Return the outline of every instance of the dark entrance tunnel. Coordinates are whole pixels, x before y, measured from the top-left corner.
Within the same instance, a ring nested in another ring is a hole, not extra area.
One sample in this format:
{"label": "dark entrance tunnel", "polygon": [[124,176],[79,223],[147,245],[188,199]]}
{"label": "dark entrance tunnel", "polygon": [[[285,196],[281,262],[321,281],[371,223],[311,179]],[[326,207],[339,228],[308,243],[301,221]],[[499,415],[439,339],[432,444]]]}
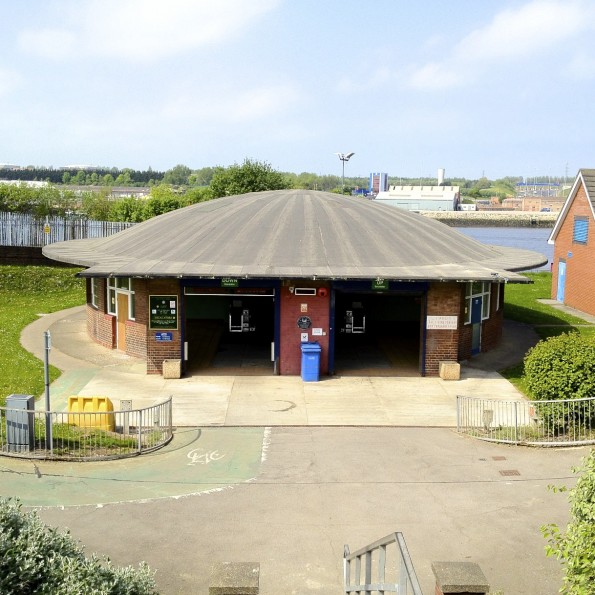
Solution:
{"label": "dark entrance tunnel", "polygon": [[271,344],[274,340],[274,304],[272,296],[250,296],[236,295],[230,296],[186,295],[185,340],[188,345],[188,358],[186,365],[186,374],[231,374],[235,375],[248,374],[273,374],[273,364],[271,360]]}
{"label": "dark entrance tunnel", "polygon": [[350,293],[337,291],[335,301],[335,373],[345,375],[394,376],[418,376],[421,370],[420,359],[422,296],[407,294]]}

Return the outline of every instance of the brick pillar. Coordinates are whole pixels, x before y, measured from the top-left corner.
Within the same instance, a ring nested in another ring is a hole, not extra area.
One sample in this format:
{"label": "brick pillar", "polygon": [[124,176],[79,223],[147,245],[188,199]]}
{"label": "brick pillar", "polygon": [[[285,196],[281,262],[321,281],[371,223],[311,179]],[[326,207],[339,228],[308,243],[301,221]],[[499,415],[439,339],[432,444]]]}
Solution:
{"label": "brick pillar", "polygon": [[436,579],[436,584],[435,595],[484,595],[490,591],[490,587],[485,576],[481,570],[478,564],[470,562],[433,562],[431,566]]}

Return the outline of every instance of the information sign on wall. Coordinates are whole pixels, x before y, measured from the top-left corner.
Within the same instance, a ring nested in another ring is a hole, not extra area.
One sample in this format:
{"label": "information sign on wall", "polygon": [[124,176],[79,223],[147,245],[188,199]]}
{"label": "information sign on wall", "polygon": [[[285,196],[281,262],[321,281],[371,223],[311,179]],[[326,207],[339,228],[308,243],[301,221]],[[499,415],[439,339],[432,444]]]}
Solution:
{"label": "information sign on wall", "polygon": [[389,282],[387,279],[377,278],[372,281],[372,290],[388,290],[389,288]]}
{"label": "information sign on wall", "polygon": [[164,329],[177,330],[178,310],[177,306],[178,296],[174,295],[163,296],[151,295],[149,298],[149,329]]}
{"label": "information sign on wall", "polygon": [[458,316],[426,316],[426,329],[443,330],[456,330],[458,327]]}

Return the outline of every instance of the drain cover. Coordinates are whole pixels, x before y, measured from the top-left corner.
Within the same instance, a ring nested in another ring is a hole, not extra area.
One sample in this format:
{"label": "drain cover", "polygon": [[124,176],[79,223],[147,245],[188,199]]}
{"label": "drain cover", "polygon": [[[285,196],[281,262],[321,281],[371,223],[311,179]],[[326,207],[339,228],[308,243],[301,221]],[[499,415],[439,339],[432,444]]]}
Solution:
{"label": "drain cover", "polygon": [[503,476],[520,476],[520,472],[517,470],[501,470],[499,473]]}

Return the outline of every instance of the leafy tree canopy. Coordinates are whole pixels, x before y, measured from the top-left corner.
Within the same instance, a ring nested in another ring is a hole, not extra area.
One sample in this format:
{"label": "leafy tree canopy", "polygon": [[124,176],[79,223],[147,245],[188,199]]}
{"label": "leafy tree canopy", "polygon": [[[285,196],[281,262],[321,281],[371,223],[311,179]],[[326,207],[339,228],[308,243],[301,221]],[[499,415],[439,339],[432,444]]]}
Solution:
{"label": "leafy tree canopy", "polygon": [[268,190],[279,190],[293,187],[291,181],[281,173],[273,169],[271,165],[266,162],[262,162],[255,160],[245,159],[241,165],[235,164],[226,168],[219,167],[215,172],[211,181],[210,188],[215,198],[225,196]]}

